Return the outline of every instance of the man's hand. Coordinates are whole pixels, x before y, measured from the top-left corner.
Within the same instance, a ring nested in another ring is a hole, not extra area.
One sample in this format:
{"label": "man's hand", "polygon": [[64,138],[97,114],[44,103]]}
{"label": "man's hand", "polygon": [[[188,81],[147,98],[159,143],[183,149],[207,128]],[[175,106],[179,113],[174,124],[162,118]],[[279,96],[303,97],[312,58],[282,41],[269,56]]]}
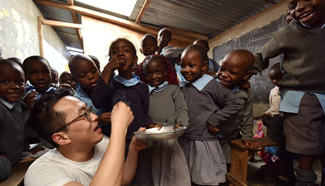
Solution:
{"label": "man's hand", "polygon": [[[129,146],[129,151],[133,151],[138,152],[148,147],[148,142],[140,140],[141,139],[138,139],[134,136],[133,136]],[[144,127],[140,127],[138,131],[145,131],[146,129]]]}
{"label": "man's hand", "polygon": [[209,133],[214,134],[212,135],[216,135],[221,131],[219,129],[214,126],[213,126],[209,124],[208,125],[208,129]]}
{"label": "man's hand", "polygon": [[112,110],[111,115],[111,119],[112,127],[117,126],[115,127],[121,128],[123,127],[128,128],[128,127],[131,123],[133,121],[134,117],[133,113],[130,107],[125,103],[121,101],[120,101],[116,104],[115,104]]}

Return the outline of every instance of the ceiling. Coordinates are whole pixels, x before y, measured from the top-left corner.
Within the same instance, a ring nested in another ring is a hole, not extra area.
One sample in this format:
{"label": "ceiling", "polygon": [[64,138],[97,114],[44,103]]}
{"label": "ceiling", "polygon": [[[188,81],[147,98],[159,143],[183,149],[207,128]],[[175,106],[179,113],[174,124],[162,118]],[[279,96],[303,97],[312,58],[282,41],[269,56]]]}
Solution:
{"label": "ceiling", "polygon": [[[132,12],[130,17],[122,16],[112,12],[87,6],[78,2],[78,0],[34,0],[34,1],[46,19],[72,23],[80,23],[81,15],[77,13],[72,14],[70,10],[58,8],[48,4],[46,6],[44,2],[48,2],[57,4],[72,5],[75,7],[81,7],[111,15],[130,21],[134,22],[138,21],[140,25],[153,28],[161,28],[164,26],[180,29],[196,33],[212,38],[270,7],[278,3],[283,0],[137,0],[136,4]],[[53,27],[66,46],[81,49],[83,48],[81,42],[77,29],[60,27]],[[141,18],[142,19],[137,20],[139,13]],[[144,11],[140,11],[145,4]]]}

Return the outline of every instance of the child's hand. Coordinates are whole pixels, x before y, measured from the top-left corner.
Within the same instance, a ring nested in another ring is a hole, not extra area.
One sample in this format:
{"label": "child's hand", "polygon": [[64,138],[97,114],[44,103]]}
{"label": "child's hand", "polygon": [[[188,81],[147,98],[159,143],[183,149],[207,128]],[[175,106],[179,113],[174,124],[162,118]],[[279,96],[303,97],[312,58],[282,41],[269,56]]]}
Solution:
{"label": "child's hand", "polygon": [[36,97],[39,93],[36,91],[32,91],[32,92],[25,96],[24,101],[26,104],[28,109],[31,110],[33,107],[35,100]]}
{"label": "child's hand", "polygon": [[116,58],[118,57],[114,56],[112,58],[104,68],[103,73],[104,71],[108,71],[112,72],[120,67],[123,62],[121,62]]}
{"label": "child's hand", "polygon": [[261,146],[259,142],[252,140],[242,140],[242,142],[246,145],[248,145],[250,150],[257,150],[261,148]]}
{"label": "child's hand", "polygon": [[[137,139],[135,136],[133,136],[129,146],[129,151],[133,151],[138,152],[148,147],[148,142]],[[145,131],[146,129],[144,127],[140,127],[138,131]]]}
{"label": "child's hand", "polygon": [[101,123],[107,123],[111,121],[111,112],[104,112],[106,113],[102,113],[98,118],[98,122]]}
{"label": "child's hand", "polygon": [[208,125],[208,130],[211,134],[216,135],[220,132],[220,130],[214,126],[213,126],[209,124]]}
{"label": "child's hand", "polygon": [[163,124],[159,123],[155,124],[149,124],[149,126],[147,127],[152,128],[158,128],[160,130],[163,126]]}
{"label": "child's hand", "polygon": [[173,129],[175,130],[179,127],[184,126],[180,123],[177,124],[173,126],[175,127]]}

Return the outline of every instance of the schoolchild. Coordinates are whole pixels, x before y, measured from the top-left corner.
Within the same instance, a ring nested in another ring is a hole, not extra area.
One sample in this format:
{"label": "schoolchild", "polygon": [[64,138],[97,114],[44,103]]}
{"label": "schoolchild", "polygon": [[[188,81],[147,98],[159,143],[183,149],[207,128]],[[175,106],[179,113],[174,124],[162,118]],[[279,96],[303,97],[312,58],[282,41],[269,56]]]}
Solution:
{"label": "schoolchild", "polygon": [[[312,168],[314,160],[319,157],[322,163],[322,167],[325,168],[325,158],[324,154],[325,148],[325,118],[324,114],[325,104],[325,78],[324,74],[325,62],[324,64],[325,55],[324,51],[325,45],[325,0],[312,0],[308,1],[302,0],[288,0],[289,13],[291,17],[290,23],[281,28],[273,34],[271,40],[261,48],[256,58],[256,67],[261,71],[268,67],[270,58],[283,54],[283,60],[281,66],[285,72],[278,83],[281,93],[280,111],[284,113],[284,120],[283,124],[286,141],[286,150],[290,152],[298,154],[298,167],[296,170],[296,185],[314,185],[316,180],[316,176]],[[324,168],[321,173],[324,175]]]}
{"label": "schoolchild", "polygon": [[[95,107],[91,99],[92,92],[97,85],[99,77],[99,73],[95,63],[93,61],[89,56],[79,54],[72,57],[69,62],[69,67],[73,80],[77,82],[77,86],[76,87],[74,96],[78,98],[86,104],[88,108],[92,109],[92,110],[98,117],[98,121],[100,125],[109,124],[110,120],[111,113],[106,111],[109,111],[113,108],[109,106],[103,107]],[[106,125],[101,127],[105,135],[109,136],[110,132],[110,127]]]}
{"label": "schoolchild", "polygon": [[17,64],[11,61],[7,60],[0,60],[0,170],[1,168],[0,180],[6,179],[10,175],[11,169],[11,165],[19,161],[24,150],[28,150],[28,147],[25,134],[25,123],[27,119],[28,115],[26,105],[22,101],[22,96],[24,92],[25,78],[24,72],[21,67]]}
{"label": "schoolchild", "polygon": [[218,185],[226,181],[226,172],[227,174],[226,164],[222,148],[216,135],[211,134],[208,130],[208,124],[217,127],[222,124],[235,115],[242,109],[240,104],[235,96],[226,88],[225,88],[210,75],[204,74],[204,70],[207,68],[208,62],[208,58],[206,53],[202,47],[197,45],[189,45],[183,52],[181,58],[181,72],[187,82],[186,84],[181,87],[188,107],[189,125],[185,133],[180,139],[180,143],[184,151],[188,163],[191,176],[192,185]]}
{"label": "schoolchild", "polygon": [[[187,107],[185,102],[183,93],[177,85],[170,84],[166,81],[167,69],[165,61],[166,61],[166,57],[159,55],[152,55],[142,64],[146,80],[148,84],[150,94],[149,109],[149,115],[152,119],[155,126],[152,127],[173,126],[176,128],[180,126],[188,126],[188,118]],[[149,150],[150,150],[152,158],[151,167],[151,172],[154,186],[182,186],[191,185],[189,170],[184,153],[177,139],[170,139],[159,142],[154,142]]]}

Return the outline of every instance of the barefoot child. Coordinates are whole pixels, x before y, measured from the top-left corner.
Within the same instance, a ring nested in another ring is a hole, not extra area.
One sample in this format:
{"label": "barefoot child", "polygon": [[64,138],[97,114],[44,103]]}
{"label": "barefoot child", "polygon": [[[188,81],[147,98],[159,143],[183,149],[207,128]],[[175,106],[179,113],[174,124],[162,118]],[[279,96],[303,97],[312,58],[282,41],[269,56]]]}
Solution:
{"label": "barefoot child", "polygon": [[180,139],[180,143],[183,149],[188,162],[191,178],[193,185],[218,185],[226,181],[226,164],[223,152],[218,140],[217,136],[213,135],[208,132],[208,124],[217,127],[222,124],[235,115],[242,109],[236,97],[232,94],[230,90],[226,89],[211,76],[204,74],[204,70],[207,68],[208,58],[206,53],[202,47],[197,45],[189,45],[183,52],[181,58],[181,72],[188,83],[181,87],[189,110],[189,126],[185,133]]}

